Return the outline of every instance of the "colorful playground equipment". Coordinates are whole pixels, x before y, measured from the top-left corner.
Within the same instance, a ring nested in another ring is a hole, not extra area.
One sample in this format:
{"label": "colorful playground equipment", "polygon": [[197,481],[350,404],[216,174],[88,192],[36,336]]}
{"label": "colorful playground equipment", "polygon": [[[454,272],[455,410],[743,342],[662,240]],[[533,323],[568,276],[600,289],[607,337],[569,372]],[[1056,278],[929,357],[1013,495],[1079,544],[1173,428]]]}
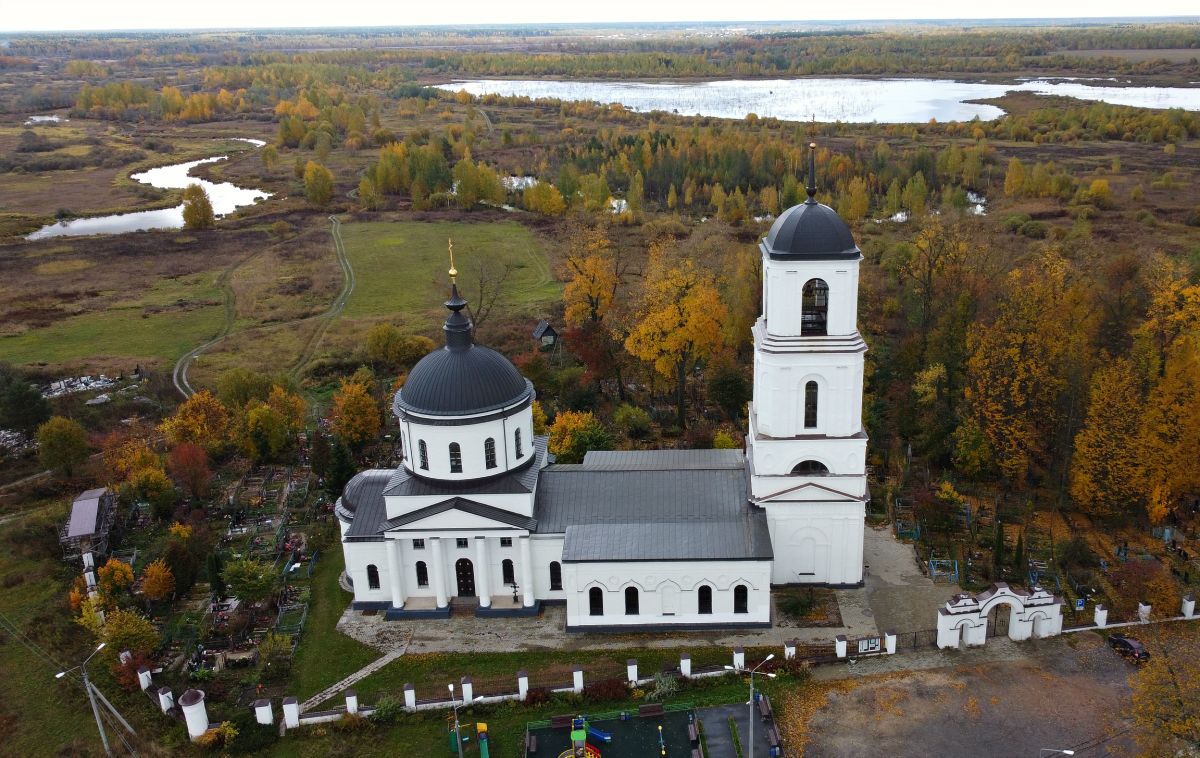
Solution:
{"label": "colorful playground equipment", "polygon": [[599,748],[587,742],[589,736],[595,739],[606,743],[612,740],[612,734],[591,726],[588,722],[586,715],[579,715],[572,720],[570,736],[571,747],[560,754],[557,758],[601,758],[601,752]]}
{"label": "colorful playground equipment", "polygon": [[488,724],[479,721],[476,725],[477,737],[479,745],[479,750],[480,758],[490,758],[490,754],[488,736]]}

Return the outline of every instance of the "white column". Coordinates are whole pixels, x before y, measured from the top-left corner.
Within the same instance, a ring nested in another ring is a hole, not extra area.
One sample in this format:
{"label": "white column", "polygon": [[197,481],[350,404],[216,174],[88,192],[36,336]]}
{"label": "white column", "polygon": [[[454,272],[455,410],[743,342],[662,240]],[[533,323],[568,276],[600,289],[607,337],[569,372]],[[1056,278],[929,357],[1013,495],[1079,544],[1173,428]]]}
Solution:
{"label": "white column", "polygon": [[885,644],[885,649],[887,654],[891,655],[896,653],[897,639],[897,634],[895,630],[888,630],[884,632]]}
{"label": "white column", "polygon": [[179,702],[186,724],[189,737],[193,742],[197,740],[206,733],[209,727],[209,723],[204,700],[204,692],[196,689],[189,689],[180,697]]}
{"label": "white column", "polygon": [[682,653],[680,659],[680,673],[685,678],[690,678],[691,676],[692,660],[690,654],[686,653]]}
{"label": "white column", "polygon": [[1108,609],[1103,604],[1097,604],[1094,608],[1094,624],[1099,628],[1104,628],[1107,624]]}
{"label": "white column", "polygon": [[445,565],[445,561],[441,538],[431,537],[432,551],[433,584],[435,591],[437,608],[445,608],[448,604]]}
{"label": "white column", "polygon": [[527,535],[519,538],[520,542],[521,580],[523,591],[523,605],[527,608],[532,607],[535,602],[533,579],[533,569],[531,553],[531,538]]}
{"label": "white column", "polygon": [[254,704],[256,719],[256,723],[264,725],[272,725],[274,722],[271,701],[265,698],[257,700]]}
{"label": "white column", "polygon": [[740,647],[736,647],[733,651],[733,666],[735,670],[740,671],[745,668],[745,660],[744,649]]}
{"label": "white column", "polygon": [[1152,606],[1145,602],[1139,602],[1137,611],[1138,615],[1138,620],[1143,623],[1147,623],[1151,614]]}
{"label": "white column", "polygon": [[1195,597],[1191,594],[1183,596],[1181,603],[1181,615],[1186,618],[1192,618],[1195,614]]}
{"label": "white column", "polygon": [[636,685],[638,680],[638,664],[636,659],[627,659],[627,679],[630,684]]}
{"label": "white column", "polygon": [[138,676],[140,689],[144,691],[149,690],[152,685],[152,677],[150,669],[146,667],[140,667],[138,670]]}
{"label": "white column", "polygon": [[408,711],[415,711],[417,703],[416,700],[416,695],[414,687],[411,683],[406,683],[404,686],[404,692],[405,706]]}
{"label": "white column", "polygon": [[174,706],[174,699],[172,690],[167,687],[161,687],[158,692],[158,696],[160,708],[164,714],[169,712]]}
{"label": "white column", "polygon": [[298,727],[300,714],[298,699],[294,696],[284,697],[282,705],[283,714],[285,726],[290,729]]}
{"label": "white column", "polygon": [[784,656],[785,660],[790,660],[796,657],[796,652],[797,642],[794,638],[793,640],[785,641],[784,646]]}
{"label": "white column", "polygon": [[578,666],[574,666],[572,671],[573,679],[573,691],[577,694],[582,693],[584,686],[584,673],[582,667]]}
{"label": "white column", "polygon": [[518,683],[518,692],[519,700],[523,702],[527,697],[529,686],[529,682],[528,673],[524,670],[522,670],[517,673]]}
{"label": "white column", "polygon": [[347,713],[353,714],[357,714],[359,709],[358,698],[356,691],[352,689],[346,691],[345,695],[346,699],[346,707]]}
{"label": "white column", "polygon": [[490,571],[487,538],[483,536],[476,536],[475,541],[478,565],[476,571],[476,591],[479,598],[479,604],[481,608],[489,608],[492,601],[490,579]]}
{"label": "white column", "polygon": [[835,636],[835,649],[837,658],[847,658],[847,639],[845,635],[839,635],[841,634]]}
{"label": "white column", "polygon": [[400,557],[400,547],[396,539],[386,539],[385,543],[389,569],[392,604],[392,608],[403,609],[404,604],[403,572]]}
{"label": "white column", "polygon": [[473,681],[471,676],[465,676],[460,678],[461,694],[461,700],[464,705],[471,703],[474,699],[473,690]]}

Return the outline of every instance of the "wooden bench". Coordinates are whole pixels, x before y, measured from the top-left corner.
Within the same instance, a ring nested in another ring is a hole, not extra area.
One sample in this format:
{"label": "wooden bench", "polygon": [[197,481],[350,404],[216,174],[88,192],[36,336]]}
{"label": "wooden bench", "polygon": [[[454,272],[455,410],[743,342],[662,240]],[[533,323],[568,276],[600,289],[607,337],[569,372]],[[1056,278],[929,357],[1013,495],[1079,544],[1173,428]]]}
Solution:
{"label": "wooden bench", "polygon": [[766,727],[766,738],[770,747],[779,747],[781,744],[781,737],[777,727],[773,724]]}
{"label": "wooden bench", "polygon": [[537,737],[531,734],[527,734],[525,748],[527,753],[532,753],[536,754],[537,750]]}
{"label": "wooden bench", "polygon": [[571,715],[558,715],[551,717],[551,727],[554,728],[571,727],[575,717]]}
{"label": "wooden bench", "polygon": [[694,748],[691,753],[691,758],[703,758],[699,748]]}
{"label": "wooden bench", "polygon": [[693,744],[697,743],[699,738],[698,732],[695,723],[689,723],[688,726],[689,741]]}
{"label": "wooden bench", "polygon": [[659,703],[640,705],[637,714],[642,717],[657,716],[661,716],[665,714],[665,711],[663,705]]}
{"label": "wooden bench", "polygon": [[764,720],[770,719],[774,716],[770,704],[769,699],[765,694],[760,696],[758,703],[759,710],[761,715]]}

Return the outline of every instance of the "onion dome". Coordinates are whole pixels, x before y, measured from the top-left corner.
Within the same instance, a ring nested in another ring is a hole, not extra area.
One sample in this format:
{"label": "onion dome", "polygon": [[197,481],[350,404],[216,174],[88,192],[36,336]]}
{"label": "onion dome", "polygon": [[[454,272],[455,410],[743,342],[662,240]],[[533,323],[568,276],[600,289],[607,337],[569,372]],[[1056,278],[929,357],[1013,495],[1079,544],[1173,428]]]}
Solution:
{"label": "onion dome", "polygon": [[809,176],[807,189],[808,199],[803,203],[787,209],[776,219],[763,243],[764,251],[774,260],[857,260],[862,256],[847,225],[833,209],[815,200],[815,144],[810,144]]}

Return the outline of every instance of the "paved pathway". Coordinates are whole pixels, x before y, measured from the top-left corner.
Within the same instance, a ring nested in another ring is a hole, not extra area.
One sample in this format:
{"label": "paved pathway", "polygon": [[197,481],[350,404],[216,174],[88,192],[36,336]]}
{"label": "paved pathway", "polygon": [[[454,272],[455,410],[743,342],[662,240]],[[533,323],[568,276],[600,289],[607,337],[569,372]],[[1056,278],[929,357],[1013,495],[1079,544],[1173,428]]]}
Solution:
{"label": "paved pathway", "polygon": [[302,713],[310,710],[332,698],[356,683],[389,664],[403,655],[407,649],[407,644],[403,647],[399,647],[387,653],[366,666],[351,674],[342,680],[321,691],[301,704],[299,709]]}
{"label": "paved pathway", "polygon": [[[737,754],[734,748],[728,718],[733,717],[737,727],[739,738],[744,755],[749,754],[750,707],[743,704],[697,709],[697,718],[702,721],[709,758],[736,758]],[[756,711],[753,738],[755,756],[769,756],[769,746],[765,734],[765,726]]]}

